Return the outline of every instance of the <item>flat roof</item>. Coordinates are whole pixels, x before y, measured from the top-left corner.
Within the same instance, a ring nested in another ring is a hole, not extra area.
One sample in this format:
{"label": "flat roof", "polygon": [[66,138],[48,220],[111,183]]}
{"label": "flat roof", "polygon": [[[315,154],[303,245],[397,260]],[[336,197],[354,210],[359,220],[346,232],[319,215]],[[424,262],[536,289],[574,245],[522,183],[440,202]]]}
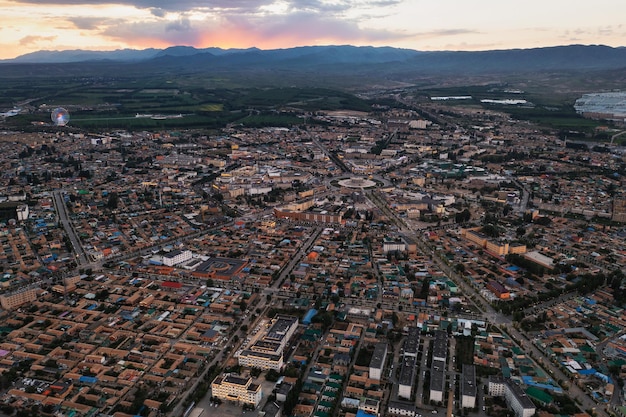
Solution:
{"label": "flat roof", "polygon": [[419,346],[420,330],[416,327],[409,327],[408,334],[403,343],[404,355],[417,355],[418,350]]}
{"label": "flat roof", "polygon": [[446,358],[448,351],[448,334],[444,331],[437,331],[434,338],[432,352],[433,358]]}
{"label": "flat roof", "polygon": [[384,362],[386,358],[387,350],[387,344],[382,342],[376,344],[370,363],[370,368],[380,369],[384,366]]}
{"label": "flat roof", "polygon": [[432,390],[444,392],[445,376],[445,362],[438,360],[433,360],[432,363],[431,368],[430,389]]}
{"label": "flat roof", "polygon": [[273,322],[271,327],[269,328],[265,337],[267,339],[275,340],[280,341],[284,338],[288,331],[293,325],[294,323],[298,324],[298,318],[291,316],[278,316],[278,318]]}
{"label": "flat roof", "polygon": [[461,395],[465,395],[469,396],[476,397],[477,391],[476,382],[475,367],[474,365],[464,364],[462,368],[461,383]]}
{"label": "flat roof", "polygon": [[245,378],[231,374],[227,374],[229,375],[226,375],[222,382],[225,383],[229,383],[238,385],[245,386],[249,383],[250,379],[251,378]]}
{"label": "flat roof", "polygon": [[412,386],[415,377],[416,365],[416,358],[411,356],[404,356],[401,364],[401,368],[400,375],[398,379],[399,385]]}
{"label": "flat roof", "polygon": [[516,383],[509,379],[508,378],[505,382],[509,389],[524,409],[533,409],[536,407],[532,401],[528,396]]}

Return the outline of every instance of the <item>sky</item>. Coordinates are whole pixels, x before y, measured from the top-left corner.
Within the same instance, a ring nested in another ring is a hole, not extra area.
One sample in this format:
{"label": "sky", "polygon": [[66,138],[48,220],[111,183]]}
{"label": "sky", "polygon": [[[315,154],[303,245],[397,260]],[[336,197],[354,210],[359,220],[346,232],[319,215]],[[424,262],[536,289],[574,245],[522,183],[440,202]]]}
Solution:
{"label": "sky", "polygon": [[100,50],[160,48],[177,45],[205,47],[274,49],[311,45],[325,45],[388,46],[426,51],[439,50],[482,50],[524,48],[576,44],[626,45],[626,0],[528,0],[515,2],[511,0],[116,0],[0,0],[0,60],[40,50],[64,50],[79,49]]}

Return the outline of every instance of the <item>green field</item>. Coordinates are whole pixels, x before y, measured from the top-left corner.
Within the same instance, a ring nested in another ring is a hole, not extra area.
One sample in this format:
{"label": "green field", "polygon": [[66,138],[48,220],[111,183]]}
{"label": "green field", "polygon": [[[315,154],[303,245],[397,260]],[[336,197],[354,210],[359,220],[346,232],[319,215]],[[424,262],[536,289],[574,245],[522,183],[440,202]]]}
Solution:
{"label": "green field", "polygon": [[[576,113],[573,107],[574,102],[579,93],[570,92],[558,94],[552,93],[548,90],[540,90],[535,87],[529,91],[502,84],[488,84],[490,85],[466,86],[460,86],[445,88],[432,88],[420,90],[416,93],[428,101],[430,97],[441,96],[471,96],[473,99],[463,100],[436,101],[436,103],[446,106],[454,107],[479,106],[485,109],[496,110],[506,113],[519,120],[527,120],[540,126],[565,132],[577,132],[581,137],[596,137],[595,131],[597,127],[608,124],[604,121],[587,119]],[[523,99],[528,101],[530,105],[514,105],[481,103],[483,99],[501,100],[506,99]],[[522,93],[511,93],[506,90],[518,90]]]}
{"label": "green field", "polygon": [[[370,104],[350,94],[336,90],[320,88],[206,88],[183,77],[180,81],[155,78],[150,79],[83,80],[69,79],[63,80],[53,77],[49,79],[39,78],[30,83],[17,79],[8,79],[0,88],[0,102],[7,108],[18,106],[28,109],[28,113],[7,119],[5,123],[13,127],[32,127],[32,123],[50,123],[50,109],[59,106],[67,108],[71,115],[70,126],[78,129],[95,130],[123,128],[131,130],[173,128],[218,128],[230,123],[254,127],[277,126],[289,126],[303,122],[295,114],[318,110],[351,110],[370,111]],[[134,117],[138,114],[163,116],[155,119],[148,117]],[[184,117],[163,118],[180,114]]]}

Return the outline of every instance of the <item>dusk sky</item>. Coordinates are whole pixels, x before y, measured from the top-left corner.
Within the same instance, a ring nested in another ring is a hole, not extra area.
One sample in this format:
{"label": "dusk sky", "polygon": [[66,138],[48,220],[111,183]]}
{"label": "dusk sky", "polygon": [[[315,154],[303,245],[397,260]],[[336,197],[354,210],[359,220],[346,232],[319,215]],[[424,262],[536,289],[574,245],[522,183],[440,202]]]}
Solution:
{"label": "dusk sky", "polygon": [[390,46],[421,50],[479,50],[521,48],[576,44],[602,44],[612,46],[624,46],[626,42],[626,0],[529,0],[516,2],[509,0],[206,0],[121,0],[114,2],[103,0],[0,0],[0,60],[39,50],[91,49],[98,50],[161,48],[176,45],[203,47],[276,49],[308,45],[355,45]]}

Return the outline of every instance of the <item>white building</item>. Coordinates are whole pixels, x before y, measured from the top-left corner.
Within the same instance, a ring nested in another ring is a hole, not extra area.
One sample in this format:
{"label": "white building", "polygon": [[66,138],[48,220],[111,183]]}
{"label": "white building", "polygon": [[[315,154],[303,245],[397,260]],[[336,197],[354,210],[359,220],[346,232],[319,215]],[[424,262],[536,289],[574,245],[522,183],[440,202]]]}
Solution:
{"label": "white building", "polygon": [[412,403],[396,401],[389,401],[387,412],[391,415],[405,417],[414,417],[418,414],[415,405]]}
{"label": "white building", "polygon": [[532,401],[527,395],[515,382],[497,377],[491,377],[489,378],[488,389],[489,395],[496,396],[504,396],[507,404],[515,413],[516,417],[530,417],[534,415],[536,411],[536,407]]}
{"label": "white building", "polygon": [[283,352],[289,341],[298,327],[298,318],[291,316],[278,316],[272,322],[267,331],[246,349],[241,352],[238,357],[238,363],[243,366],[253,367],[263,369],[273,369],[279,371],[283,368]]}
{"label": "white building", "polygon": [[461,408],[472,408],[476,407],[477,388],[476,384],[475,369],[474,365],[470,365],[464,364],[462,368],[461,383]]}
{"label": "white building", "polygon": [[488,392],[490,396],[504,396],[505,392],[505,386],[504,379],[500,377],[496,376],[490,376],[488,384]]}
{"label": "white building", "polygon": [[401,363],[400,374],[398,378],[398,397],[404,399],[410,400],[412,393],[413,383],[415,379],[416,365],[416,358],[411,356],[404,356]]}
{"label": "white building", "polygon": [[369,368],[369,378],[376,380],[380,380],[382,376],[382,372],[386,361],[387,351],[387,343],[378,343],[375,347],[370,363]]}
{"label": "white building", "polygon": [[183,263],[192,259],[192,252],[189,250],[176,250],[171,252],[167,253],[163,256],[163,264],[167,266],[173,266],[178,264]]}
{"label": "white building", "polygon": [[16,210],[17,214],[17,220],[20,221],[24,221],[28,220],[29,216],[29,206],[25,204],[21,205],[19,205]]}
{"label": "white building", "polygon": [[430,400],[438,402],[442,402],[444,398],[445,384],[445,369],[446,365],[444,361],[437,360],[433,359],[431,367],[430,390]]}
{"label": "white building", "polygon": [[505,401],[515,413],[516,417],[531,417],[536,413],[536,408],[533,402],[521,388],[515,383],[509,380],[505,382],[506,387],[505,390]]}
{"label": "white building", "polygon": [[225,374],[215,378],[211,385],[212,396],[225,400],[235,402],[239,404],[249,404],[255,407],[259,404],[262,398],[262,393],[260,384],[252,383],[252,379],[249,377],[246,378],[230,374]]}

